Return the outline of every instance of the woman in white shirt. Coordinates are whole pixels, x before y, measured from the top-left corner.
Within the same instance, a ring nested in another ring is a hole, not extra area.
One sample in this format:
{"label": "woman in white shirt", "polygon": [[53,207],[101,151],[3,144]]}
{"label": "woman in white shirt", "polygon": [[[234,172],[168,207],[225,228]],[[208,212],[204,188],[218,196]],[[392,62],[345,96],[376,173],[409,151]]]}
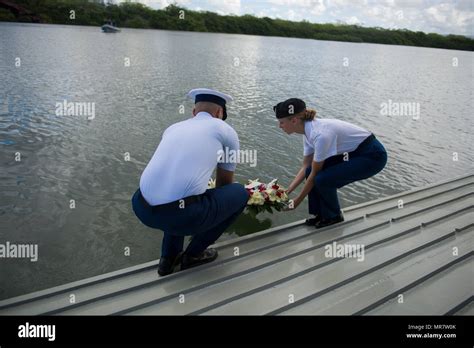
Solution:
{"label": "woman in white shirt", "polygon": [[302,134],[304,142],[304,154],[303,165],[288,188],[288,193],[294,191],[306,177],[306,182],[301,192],[292,202],[289,209],[295,209],[308,195],[309,213],[316,217],[305,220],[307,224],[320,228],[344,221],[340,208],[337,193],[337,189],[355,181],[366,179],[380,172],[387,163],[387,154],[383,146],[372,133],[360,127],[341,120],[315,118],[316,110],[307,109],[304,101],[296,98],[291,98],[274,106],[273,109],[279,122],[279,127],[288,134]]}

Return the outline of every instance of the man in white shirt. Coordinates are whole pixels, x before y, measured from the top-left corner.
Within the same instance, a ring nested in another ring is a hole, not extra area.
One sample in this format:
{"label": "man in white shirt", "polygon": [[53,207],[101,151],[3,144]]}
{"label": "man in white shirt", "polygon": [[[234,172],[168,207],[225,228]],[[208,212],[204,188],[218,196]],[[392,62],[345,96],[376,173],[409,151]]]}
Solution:
{"label": "man in white shirt", "polygon": [[[158,272],[162,276],[172,273],[175,267],[181,264],[181,269],[186,269],[210,262],[217,258],[217,250],[207,247],[215,242],[231,223],[238,217],[245,207],[248,199],[248,194],[243,185],[233,182],[233,175],[237,163],[227,163],[222,160],[222,151],[239,151],[239,140],[235,130],[224,121],[227,117],[226,102],[233,100],[229,95],[209,89],[200,88],[189,91],[188,96],[194,99],[193,118],[172,125],[165,130],[162,139],[153,156],[141,176],[140,185],[132,200],[134,212],[142,223],[150,227],[164,230],[162,252]],[[208,183],[214,169],[216,169],[216,189],[208,189]],[[192,240],[183,253],[184,236],[193,235]]]}
{"label": "man in white shirt", "polygon": [[290,208],[294,209],[308,196],[309,213],[316,216],[305,221],[309,225],[313,225],[317,228],[326,227],[344,220],[341,212],[337,194],[337,189],[356,181],[366,179],[378,173],[385,167],[387,160],[387,154],[385,149],[372,133],[360,127],[344,121],[331,119],[315,119],[316,111],[311,109],[307,109],[304,101],[297,98],[291,98],[274,106],[275,114],[279,122],[279,127],[288,134],[296,133],[303,135],[304,151],[303,165],[288,188],[290,194],[306,177],[306,182],[301,192],[294,200]]}

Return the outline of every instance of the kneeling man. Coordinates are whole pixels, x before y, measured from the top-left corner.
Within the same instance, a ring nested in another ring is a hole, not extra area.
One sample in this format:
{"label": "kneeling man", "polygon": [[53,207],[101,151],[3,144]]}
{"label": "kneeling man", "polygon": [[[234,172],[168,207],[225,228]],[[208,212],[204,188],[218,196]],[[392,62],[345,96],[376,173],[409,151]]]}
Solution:
{"label": "kneeling man", "polygon": [[[207,247],[215,242],[227,228],[241,213],[245,207],[248,199],[248,194],[243,185],[233,183],[233,175],[237,163],[225,163],[219,160],[223,151],[239,151],[239,140],[236,131],[224,121],[227,117],[226,102],[233,100],[229,95],[208,89],[201,88],[189,91],[188,96],[196,99],[192,118],[172,125],[164,131],[162,138],[153,156],[142,174],[139,187],[132,199],[133,210],[141,222],[147,226],[164,231],[161,256],[157,272],[162,276],[172,273],[177,265],[181,265],[181,270],[213,261],[217,258],[217,250]],[[216,189],[208,189],[208,182],[216,166]],[[183,246],[185,235],[192,235],[192,240],[183,253]]]}

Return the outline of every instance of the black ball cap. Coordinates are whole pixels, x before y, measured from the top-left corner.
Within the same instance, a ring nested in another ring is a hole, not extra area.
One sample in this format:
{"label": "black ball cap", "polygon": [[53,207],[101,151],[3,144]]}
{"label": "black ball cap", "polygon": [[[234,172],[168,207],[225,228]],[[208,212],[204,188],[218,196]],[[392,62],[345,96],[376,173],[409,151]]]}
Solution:
{"label": "black ball cap", "polygon": [[306,109],[306,105],[304,101],[300,99],[296,98],[291,98],[279,103],[273,107],[275,114],[278,119],[290,116],[292,116],[301,112],[305,110]]}

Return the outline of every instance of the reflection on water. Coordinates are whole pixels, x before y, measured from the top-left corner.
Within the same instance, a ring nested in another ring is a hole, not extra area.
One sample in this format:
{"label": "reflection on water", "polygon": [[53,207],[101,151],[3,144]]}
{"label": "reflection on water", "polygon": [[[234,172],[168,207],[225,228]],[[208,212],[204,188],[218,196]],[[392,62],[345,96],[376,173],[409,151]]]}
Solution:
{"label": "reflection on water", "polygon": [[[238,219],[238,220],[226,233],[230,235],[230,237],[239,237],[254,233],[263,230],[270,228],[272,226],[272,222],[271,218],[267,217],[263,214],[259,214],[255,215],[253,212],[244,211]],[[224,236],[224,238],[229,237]]]}
{"label": "reflection on water", "polygon": [[[8,280],[0,290],[0,299],[126,267],[158,258],[162,234],[140,224],[131,211],[130,199],[138,184],[140,174],[151,157],[165,128],[190,116],[192,105],[185,97],[186,91],[198,87],[216,88],[233,95],[235,102],[228,106],[229,122],[239,134],[242,149],[259,151],[257,166],[239,165],[235,176],[240,182],[257,178],[266,181],[277,178],[287,186],[300,166],[302,155],[301,136],[286,136],[278,127],[271,108],[277,102],[290,97],[299,97],[318,110],[318,117],[337,118],[357,124],[374,132],[388,150],[390,160],[385,170],[374,178],[347,186],[340,193],[341,204],[345,207],[473,171],[472,116],[472,86],[473,56],[471,52],[268,37],[145,30],[125,30],[117,35],[102,34],[98,28],[88,27],[0,23],[0,161],[1,165],[0,242],[35,243],[39,248],[39,262],[9,259],[1,261],[0,278]],[[296,211],[252,216],[244,213],[221,239],[229,239],[305,218],[307,209],[303,203]],[[95,103],[95,118],[55,115],[56,103],[65,101]],[[420,118],[381,115],[381,104],[391,101],[420,103]],[[460,62],[456,68],[452,63],[454,57]],[[130,256],[123,251],[130,247]],[[15,66],[18,57],[22,64]]]}

